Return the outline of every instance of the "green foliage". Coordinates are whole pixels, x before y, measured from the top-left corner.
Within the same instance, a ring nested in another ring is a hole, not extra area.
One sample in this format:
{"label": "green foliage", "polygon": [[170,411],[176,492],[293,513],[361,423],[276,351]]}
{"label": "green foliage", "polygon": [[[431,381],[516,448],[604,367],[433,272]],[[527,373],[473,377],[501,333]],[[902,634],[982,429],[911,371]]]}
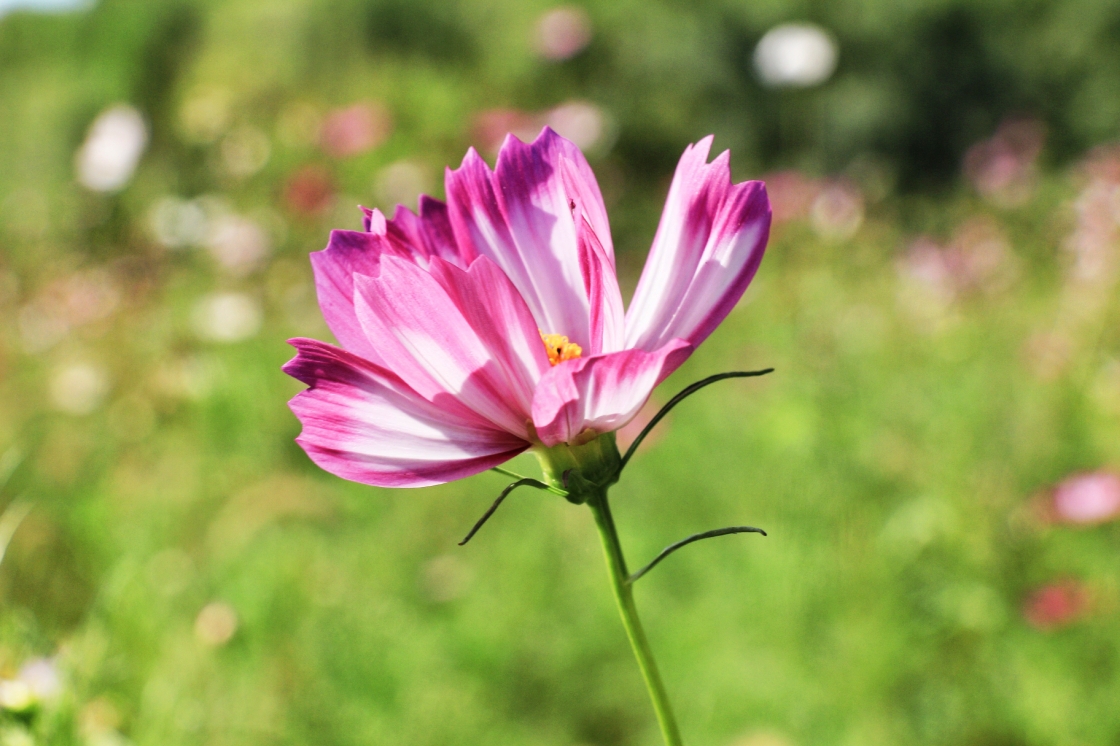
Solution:
{"label": "green foliage", "polygon": [[[0,566],[0,681],[16,680],[24,663],[46,655],[61,671],[62,691],[28,710],[2,710],[0,744],[402,744],[653,745],[657,732],[609,592],[590,511],[542,490],[517,490],[466,548],[455,545],[510,480],[492,473],[437,488],[392,492],[344,482],[317,470],[293,441],[299,426],[284,404],[300,386],[280,373],[290,336],[330,338],[316,310],[306,253],[323,247],[329,228],[359,226],[358,202],[390,209],[392,174],[404,173],[438,196],[441,169],[480,141],[477,112],[499,108],[541,112],[576,98],[601,107],[605,134],[589,152],[606,194],[625,288],[636,281],[674,163],[686,144],[714,131],[741,179],[778,167],[846,174],[863,189],[862,222],[838,232],[802,213],[778,225],[757,281],[726,323],[656,395],[663,402],[690,382],[725,370],[777,369],[765,378],[723,382],[681,403],[632,459],[611,498],[632,567],[688,534],[748,522],[770,536],[699,542],[673,554],[634,590],[688,743],[764,746],[788,744],[1115,744],[1120,736],[1118,526],[1058,527],[1037,517],[1048,487],[1074,472],[1120,465],[1120,349],[1116,233],[1105,235],[1098,271],[1079,275],[1075,233],[1087,219],[1088,177],[1066,166],[1118,131],[1120,14],[1104,0],[1062,2],[587,3],[594,34],[587,49],[562,62],[536,56],[532,33],[546,2],[361,2],[354,0],[148,2],[105,0],[86,13],[0,17],[0,447],[19,446],[28,456],[0,495],[33,501]],[[1017,204],[982,201],[958,179],[962,154],[1010,113],[1038,116],[1049,129],[1041,176]],[[834,79],[817,89],[776,93],[758,86],[748,59],[762,33],[785,20],[814,20],[836,35],[842,56]],[[97,195],[74,182],[74,156],[95,116],[118,101],[137,106],[150,126],[150,142],[132,181],[121,191]],[[270,252],[239,265],[210,234],[170,247],[155,228],[163,205],[253,224]],[[367,102],[391,122],[383,142],[343,158],[326,154],[315,132],[332,110]],[[1022,610],[1037,587],[1074,581],[1090,601],[1069,623],[1042,630]],[[920,234],[947,250],[996,257],[969,276],[932,276],[915,265]],[[233,308],[248,331],[230,338],[207,315]],[[303,207],[292,191],[317,179],[331,199]],[[522,458],[510,468],[536,477],[537,464]],[[865,164],[890,188],[874,192]]]}

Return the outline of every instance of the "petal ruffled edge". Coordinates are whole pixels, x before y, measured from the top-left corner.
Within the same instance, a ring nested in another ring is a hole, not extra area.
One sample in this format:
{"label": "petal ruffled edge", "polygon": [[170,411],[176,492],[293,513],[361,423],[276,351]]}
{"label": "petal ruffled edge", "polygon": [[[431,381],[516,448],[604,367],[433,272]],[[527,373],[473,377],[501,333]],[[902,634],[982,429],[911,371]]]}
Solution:
{"label": "petal ruffled edge", "polygon": [[599,434],[618,430],[636,416],[656,386],[693,351],[688,342],[677,339],[652,352],[635,349],[564,362],[556,366],[540,381],[533,403],[533,420],[538,438],[548,447],[582,438],[587,429]]}
{"label": "petal ruffled edge", "polygon": [[686,339],[695,347],[704,341],[729,313],[745,291],[761,263],[769,234],[772,212],[763,182],[755,181],[731,184],[728,151],[724,151],[711,163],[706,163],[713,137],[708,137],[686,148],[677,167],[655,239],[626,318],[626,346],[652,350],[675,338]]}
{"label": "petal ruffled edge", "polygon": [[[511,135],[506,137],[493,172],[472,147],[459,168],[445,172],[451,223],[459,245],[498,264],[522,294],[540,328],[547,333],[564,334],[588,351],[594,349],[591,318],[594,312],[581,259],[579,233],[584,222],[595,235],[609,271],[596,277],[596,282],[612,285],[617,293],[612,243],[601,193],[590,167],[577,147],[546,127],[532,143],[526,144]],[[609,289],[598,297],[608,297]]]}
{"label": "petal ruffled edge", "polygon": [[290,341],[298,353],[282,370],[310,387],[294,397],[289,405],[304,427],[296,440],[316,465],[341,478],[382,487],[419,487],[443,483],[476,474],[508,460],[529,447],[529,443],[495,427],[472,414],[453,399],[429,401],[419,396],[391,372],[337,347],[314,340],[297,338]]}

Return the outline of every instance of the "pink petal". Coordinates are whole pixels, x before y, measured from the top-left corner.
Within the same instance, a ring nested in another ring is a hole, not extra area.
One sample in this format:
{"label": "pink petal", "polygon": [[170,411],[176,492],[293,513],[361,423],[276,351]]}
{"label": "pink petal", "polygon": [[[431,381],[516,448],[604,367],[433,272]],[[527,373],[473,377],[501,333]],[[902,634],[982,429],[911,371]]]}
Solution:
{"label": "pink petal", "polygon": [[372,361],[380,361],[380,356],[370,344],[357,319],[354,308],[354,278],[357,274],[375,276],[379,273],[380,257],[385,253],[395,251],[383,235],[344,230],[333,230],[326,249],[310,254],[319,303],[324,319],[334,336],[345,349]]}
{"label": "pink petal", "polygon": [[623,304],[615,273],[613,262],[600,242],[589,221],[581,216],[578,225],[577,238],[580,267],[589,304],[590,314],[590,333],[588,355],[595,355],[622,350],[624,339],[624,319]]}
{"label": "pink petal", "polygon": [[474,256],[462,256],[453,233],[446,204],[423,194],[419,199],[419,216],[404,206],[398,205],[393,219],[387,222],[387,234],[389,239],[409,248],[415,254],[422,256],[425,261],[431,257],[438,257],[463,268],[467,267]]}
{"label": "pink petal", "polygon": [[657,384],[683,361],[693,350],[684,340],[674,340],[655,351],[629,350],[593,357],[570,360],[555,366],[542,378],[533,401],[533,421],[539,438],[547,447],[569,442],[589,428],[599,434],[616,430],[631,420],[639,411]]}
{"label": "pink petal", "polygon": [[429,401],[448,393],[489,422],[524,439],[529,439],[527,427],[535,383],[548,368],[547,356],[529,310],[505,275],[484,256],[476,260],[467,271],[433,257],[428,271],[407,260],[385,256],[379,277],[357,277],[356,313],[362,328],[389,368]]}
{"label": "pink petal", "polygon": [[346,479],[383,487],[416,487],[447,482],[480,472],[505,461],[525,449],[530,444],[484,422],[449,396],[427,402],[393,374],[342,349],[315,340],[292,339],[299,354],[284,367],[285,372],[310,386],[290,401],[290,406],[304,427],[297,440],[314,462],[329,472]]}
{"label": "pink petal", "polygon": [[400,205],[393,219],[387,221],[379,210],[362,207],[364,232],[333,230],[328,245],[323,251],[311,253],[311,258],[321,310],[328,326],[343,347],[370,360],[380,360],[380,356],[369,343],[357,320],[354,309],[354,275],[378,276],[382,255],[391,255],[410,260],[426,267],[434,255],[463,267],[468,263],[457,248],[444,203],[422,195],[419,216]]}
{"label": "pink petal", "polygon": [[765,250],[772,215],[764,184],[754,181],[731,185],[728,152],[724,152],[711,163],[706,163],[712,140],[710,136],[685,150],[677,168],[650,254],[626,318],[626,346],[653,351],[672,339],[685,339],[695,348],[713,331],[737,303],[756,272]]}
{"label": "pink petal", "polygon": [[[447,171],[446,182],[451,221],[459,244],[493,260],[501,267],[525,299],[539,327],[547,333],[564,334],[586,350],[592,350],[591,303],[580,257],[578,220],[582,217],[596,236],[611,271],[600,274],[596,281],[617,291],[612,245],[601,194],[590,168],[576,146],[546,127],[531,145],[507,136],[493,172],[472,148],[457,171]],[[599,295],[606,298],[612,291],[608,288]]]}

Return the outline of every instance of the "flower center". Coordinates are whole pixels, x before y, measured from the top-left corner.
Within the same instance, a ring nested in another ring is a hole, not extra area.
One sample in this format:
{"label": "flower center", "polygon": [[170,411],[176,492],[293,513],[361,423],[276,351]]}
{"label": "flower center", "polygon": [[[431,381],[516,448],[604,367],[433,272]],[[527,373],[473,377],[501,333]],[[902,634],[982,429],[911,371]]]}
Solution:
{"label": "flower center", "polygon": [[546,349],[550,364],[554,366],[561,362],[582,357],[582,348],[578,345],[569,341],[567,336],[556,334],[546,334],[540,330],[540,335]]}

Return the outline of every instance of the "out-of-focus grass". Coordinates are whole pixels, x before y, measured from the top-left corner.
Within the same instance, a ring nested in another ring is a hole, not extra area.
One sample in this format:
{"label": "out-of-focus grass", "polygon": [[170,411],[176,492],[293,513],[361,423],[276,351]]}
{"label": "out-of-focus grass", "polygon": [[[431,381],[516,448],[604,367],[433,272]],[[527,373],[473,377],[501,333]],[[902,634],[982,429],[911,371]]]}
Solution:
{"label": "out-of-focus grass", "polygon": [[[438,192],[438,167],[462,156],[476,110],[499,105],[543,109],[571,97],[590,97],[629,124],[615,149],[593,154],[610,203],[624,286],[634,286],[672,167],[660,156],[702,135],[677,103],[690,93],[666,82],[651,140],[614,92],[636,71],[637,42],[674,19],[667,9],[636,18],[635,37],[604,10],[595,19],[613,30],[565,68],[535,62],[522,35],[472,47],[489,18],[503,28],[528,27],[537,12],[499,4],[470,15],[467,33],[432,5],[432,40],[385,33],[371,56],[352,17],[309,4],[142,5],[107,3],[84,20],[16,17],[1,22],[0,138],[3,263],[0,267],[0,443],[28,454],[2,494],[34,503],[0,566],[0,679],[13,679],[29,659],[50,656],[62,677],[61,691],[36,710],[5,709],[0,739],[66,744],[655,744],[659,738],[609,592],[589,511],[543,493],[517,492],[467,548],[455,544],[507,481],[493,473],[433,489],[386,491],[343,482],[316,469],[292,441],[299,428],[284,403],[300,386],[280,373],[290,335],[328,337],[314,304],[306,253],[324,245],[329,227],[358,227],[357,202],[379,204],[384,167],[406,160]],[[722,538],[687,547],[639,582],[638,601],[689,742],[749,746],[792,744],[1114,744],[1120,731],[1118,527],[1060,528],[1041,520],[1033,498],[1071,472],[1120,465],[1116,212],[1082,210],[1088,178],[1053,169],[1018,207],[994,207],[961,186],[936,196],[869,196],[859,230],[843,238],[802,216],[779,224],[757,280],[725,324],[655,396],[662,401],[691,381],[719,371],[775,366],[771,377],[720,383],[679,406],[613,491],[618,522],[633,565],[687,534],[728,524],[762,525],[771,535]],[[92,195],[72,183],[72,157],[94,115],[118,99],[143,107],[152,141],[130,186],[118,195]],[[254,222],[273,249],[258,265],[232,271],[198,247],[168,249],[152,236],[153,208],[169,195]],[[300,130],[300,118],[369,99],[387,106],[395,125],[389,140],[355,158],[331,159]],[[1090,602],[1061,628],[1041,630],[1024,618],[1023,605],[1038,586],[1068,579]],[[262,314],[261,327],[232,342],[216,341],[205,308],[230,293]],[[327,172],[336,201],[324,213],[300,213],[287,197],[292,180],[308,165]],[[223,153],[240,126],[264,133],[270,154],[257,173],[232,177]],[[710,65],[690,44],[691,21],[649,63]],[[1079,271],[1071,234],[1105,224],[1094,272]],[[228,107],[211,141],[190,130],[188,109]],[[377,18],[391,30],[401,9],[386,4]],[[919,234],[948,249],[916,250]],[[713,114],[710,129],[738,131]]]}

